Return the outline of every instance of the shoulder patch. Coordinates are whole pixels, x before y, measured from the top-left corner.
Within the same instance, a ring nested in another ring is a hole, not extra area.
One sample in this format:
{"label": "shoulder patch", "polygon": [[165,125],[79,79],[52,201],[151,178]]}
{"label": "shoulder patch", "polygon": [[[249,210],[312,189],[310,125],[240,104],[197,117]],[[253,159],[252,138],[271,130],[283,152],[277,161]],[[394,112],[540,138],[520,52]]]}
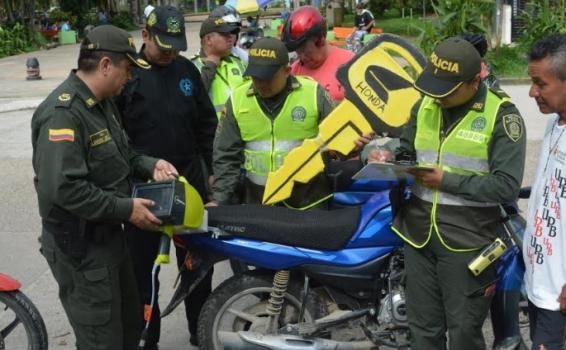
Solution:
{"label": "shoulder patch", "polygon": [[63,93],[61,93],[57,98],[57,103],[54,105],[57,107],[69,107],[74,96],[74,94],[73,94],[65,92]]}
{"label": "shoulder patch", "polygon": [[70,101],[71,97],[72,96],[68,93],[61,93],[63,94],[59,95],[58,100],[62,102]]}
{"label": "shoulder patch", "polygon": [[517,142],[523,135],[524,131],[523,122],[521,116],[514,114],[509,114],[504,116],[503,117],[503,126],[506,134],[513,142]]}
{"label": "shoulder patch", "polygon": [[48,138],[49,141],[54,142],[67,141],[74,142],[74,131],[75,130],[66,128],[67,129],[49,129]]}

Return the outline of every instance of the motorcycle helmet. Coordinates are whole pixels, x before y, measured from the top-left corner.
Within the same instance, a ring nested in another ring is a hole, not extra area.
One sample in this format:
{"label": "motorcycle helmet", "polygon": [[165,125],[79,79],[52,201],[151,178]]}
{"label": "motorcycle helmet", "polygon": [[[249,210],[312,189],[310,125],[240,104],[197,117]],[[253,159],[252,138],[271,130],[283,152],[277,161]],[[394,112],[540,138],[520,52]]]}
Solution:
{"label": "motorcycle helmet", "polygon": [[484,34],[482,33],[472,33],[468,32],[462,34],[461,37],[465,40],[472,44],[476,49],[481,57],[483,58],[487,52],[488,46],[486,38]]}
{"label": "motorcycle helmet", "polygon": [[326,37],[326,21],[315,7],[309,6],[302,6],[291,14],[285,23],[282,33],[282,40],[289,51],[294,51],[308,39],[314,37]]}
{"label": "motorcycle helmet", "polygon": [[222,5],[217,7],[210,13],[210,17],[219,17],[223,19],[227,23],[236,25],[241,28],[241,19],[236,9],[228,5]]}

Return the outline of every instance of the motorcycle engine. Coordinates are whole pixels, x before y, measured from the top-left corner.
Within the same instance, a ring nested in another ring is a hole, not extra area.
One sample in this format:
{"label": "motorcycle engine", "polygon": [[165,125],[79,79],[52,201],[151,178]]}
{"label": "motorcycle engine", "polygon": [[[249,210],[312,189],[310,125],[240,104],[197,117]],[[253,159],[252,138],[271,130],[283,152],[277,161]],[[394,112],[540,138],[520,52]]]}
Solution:
{"label": "motorcycle engine", "polygon": [[381,299],[379,312],[377,316],[377,319],[380,324],[384,325],[407,326],[408,322],[406,307],[406,302],[404,290],[404,260],[402,254],[392,256],[390,261],[388,278],[387,283],[388,288],[383,298]]}
{"label": "motorcycle engine", "polygon": [[380,324],[393,324],[399,326],[403,326],[407,325],[407,316],[405,298],[403,290],[396,290],[391,293],[387,294],[382,300],[377,318]]}

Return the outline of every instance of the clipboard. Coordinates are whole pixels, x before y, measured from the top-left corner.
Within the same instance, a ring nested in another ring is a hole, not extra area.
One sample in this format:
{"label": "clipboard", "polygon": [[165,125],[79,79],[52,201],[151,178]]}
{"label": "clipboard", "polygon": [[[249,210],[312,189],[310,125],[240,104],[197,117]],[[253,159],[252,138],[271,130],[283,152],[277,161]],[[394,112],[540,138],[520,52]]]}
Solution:
{"label": "clipboard", "polygon": [[365,166],[352,177],[354,179],[372,179],[389,181],[393,181],[414,179],[414,176],[408,173],[408,170],[416,170],[431,171],[435,169],[431,167],[418,166],[416,163],[408,162],[383,162],[381,163],[370,163]]}

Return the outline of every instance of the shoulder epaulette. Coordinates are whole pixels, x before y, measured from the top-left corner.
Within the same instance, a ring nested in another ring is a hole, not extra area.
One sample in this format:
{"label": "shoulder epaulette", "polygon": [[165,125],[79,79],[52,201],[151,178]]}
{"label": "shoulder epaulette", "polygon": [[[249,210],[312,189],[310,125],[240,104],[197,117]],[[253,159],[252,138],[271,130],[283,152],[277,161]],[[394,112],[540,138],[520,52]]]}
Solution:
{"label": "shoulder epaulette", "polygon": [[489,90],[498,96],[498,97],[503,98],[509,98],[509,95],[503,90],[498,88],[498,89],[491,87],[490,86]]}
{"label": "shoulder epaulette", "polygon": [[75,96],[75,92],[62,92],[57,98],[57,100],[55,104],[55,107],[65,108],[69,108],[71,104],[71,103]]}

